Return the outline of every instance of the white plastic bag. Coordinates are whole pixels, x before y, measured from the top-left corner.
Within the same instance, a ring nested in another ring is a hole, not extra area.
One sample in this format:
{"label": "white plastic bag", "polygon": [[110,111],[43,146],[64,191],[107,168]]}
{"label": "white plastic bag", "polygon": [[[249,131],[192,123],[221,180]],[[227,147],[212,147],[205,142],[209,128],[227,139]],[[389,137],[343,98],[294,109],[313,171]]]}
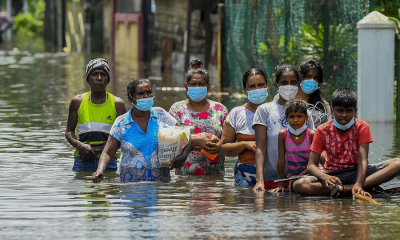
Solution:
{"label": "white plastic bag", "polygon": [[189,143],[190,137],[190,127],[186,126],[171,126],[163,124],[160,124],[158,134],[158,158],[162,167],[170,167],[170,160],[174,159],[177,156],[182,153],[183,148]]}

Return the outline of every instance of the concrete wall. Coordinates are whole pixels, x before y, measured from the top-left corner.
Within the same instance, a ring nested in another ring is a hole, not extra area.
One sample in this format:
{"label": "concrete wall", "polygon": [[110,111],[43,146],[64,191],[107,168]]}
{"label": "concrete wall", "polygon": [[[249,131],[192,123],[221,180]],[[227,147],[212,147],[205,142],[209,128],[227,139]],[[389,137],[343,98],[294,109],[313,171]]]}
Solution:
{"label": "concrete wall", "polygon": [[357,23],[358,31],[358,85],[357,89],[358,95],[358,117],[368,122],[383,123],[391,123],[394,119],[394,39],[394,25],[387,17],[378,12],[373,12]]}

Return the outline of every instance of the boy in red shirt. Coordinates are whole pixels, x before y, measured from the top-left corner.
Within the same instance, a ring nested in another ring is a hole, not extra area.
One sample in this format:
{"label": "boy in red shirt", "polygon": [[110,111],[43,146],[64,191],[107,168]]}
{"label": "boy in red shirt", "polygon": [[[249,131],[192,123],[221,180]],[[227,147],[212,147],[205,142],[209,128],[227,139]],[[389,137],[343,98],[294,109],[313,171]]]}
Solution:
{"label": "boy in red shirt", "polygon": [[[336,197],[340,195],[357,193],[367,196],[371,195],[363,190],[377,186],[392,179],[400,173],[400,159],[392,159],[376,165],[368,165],[368,159],[369,143],[373,142],[373,140],[368,123],[354,117],[357,110],[357,97],[355,93],[348,88],[338,88],[332,95],[332,110],[334,119],[318,127],[315,133],[313,142],[311,146],[311,153],[307,168],[309,174],[316,176],[301,179],[296,181],[293,185],[294,191],[302,195],[329,195],[332,197]],[[323,151],[326,152],[325,163],[322,172],[318,167],[320,156]]]}

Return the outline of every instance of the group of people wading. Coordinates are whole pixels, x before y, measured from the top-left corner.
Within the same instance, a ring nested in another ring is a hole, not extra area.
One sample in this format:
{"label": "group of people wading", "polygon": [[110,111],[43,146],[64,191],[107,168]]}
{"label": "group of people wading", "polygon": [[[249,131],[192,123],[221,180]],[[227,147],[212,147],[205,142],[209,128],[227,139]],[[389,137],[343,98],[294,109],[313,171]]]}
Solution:
{"label": "group of people wading", "polygon": [[[323,70],[320,63],[313,59],[304,60],[297,69],[290,65],[285,64],[275,67],[274,87],[279,91],[272,102],[265,103],[268,93],[268,80],[266,75],[261,69],[252,68],[245,72],[242,80],[244,93],[248,99],[246,103],[232,109],[230,114],[224,105],[206,98],[210,87],[210,75],[199,58],[191,61],[189,69],[185,74],[184,83],[188,98],[173,104],[168,112],[159,107],[153,107],[153,90],[149,79],[134,79],[127,86],[127,96],[132,106],[127,113],[123,100],[106,91],[107,84],[111,81],[108,63],[105,59],[98,58],[90,61],[86,67],[86,80],[90,87],[90,91],[76,96],[71,100],[65,136],[72,146],[76,148],[73,171],[91,171],[93,182],[98,183],[102,181],[106,170],[117,170],[118,148],[122,152],[119,166],[120,180],[124,182],[151,181],[169,182],[170,178],[170,169],[175,169],[176,175],[224,175],[225,156],[238,158],[234,169],[235,185],[248,187],[256,191],[267,191],[274,192],[293,191],[302,195],[323,195],[335,197],[358,193],[367,196],[380,184],[391,180],[400,173],[400,159],[392,159],[373,165],[368,163],[368,155],[369,145],[373,140],[368,123],[355,117],[357,110],[357,95],[348,88],[339,88],[333,92],[331,106],[321,95],[320,87],[323,83]],[[158,131],[160,124],[172,126],[191,126],[191,139],[180,155],[171,160],[169,167],[162,167],[158,159]],[[275,183],[274,180],[305,175],[297,180]],[[74,133],[78,126],[79,137]]]}

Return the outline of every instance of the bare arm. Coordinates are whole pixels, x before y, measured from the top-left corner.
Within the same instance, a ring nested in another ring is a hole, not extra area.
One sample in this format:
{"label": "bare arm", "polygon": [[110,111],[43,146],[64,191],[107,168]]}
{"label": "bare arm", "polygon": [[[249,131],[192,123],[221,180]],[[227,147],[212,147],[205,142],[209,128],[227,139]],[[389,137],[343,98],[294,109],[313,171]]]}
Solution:
{"label": "bare arm", "polygon": [[209,140],[206,134],[192,134],[191,137],[191,148],[195,147],[196,146],[201,147],[199,148],[204,148]]}
{"label": "bare arm", "polygon": [[[319,164],[324,165],[325,161],[326,153],[326,151],[323,151],[320,156],[320,160]],[[315,132],[314,130],[310,130],[310,143],[312,143],[314,139]],[[307,173],[307,168],[306,170],[302,172],[303,173],[299,175],[303,175]]]}
{"label": "bare arm", "polygon": [[[281,130],[278,135],[278,152],[277,171],[278,179],[282,179],[285,178],[284,173],[286,160],[285,162],[285,140],[284,142],[285,136],[285,130]],[[285,190],[282,183],[280,181],[278,184],[278,187],[269,191],[270,192],[281,192],[285,191]]]}
{"label": "bare arm", "polygon": [[86,144],[83,143],[79,141],[75,134],[75,130],[77,125],[78,118],[78,114],[77,113],[82,100],[82,95],[77,95],[72,99],[69,107],[69,111],[66,129],[65,134],[65,136],[69,143],[79,151],[81,155],[81,160],[89,159],[92,158],[96,158],[96,155],[90,145]]}
{"label": "bare arm", "polygon": [[117,113],[117,117],[126,113],[126,109],[124,101],[120,98],[119,97],[115,97],[115,105]]}
{"label": "bare arm", "polygon": [[359,147],[359,159],[358,164],[357,179],[352,189],[353,194],[357,193],[361,194],[365,196],[366,195],[371,196],[368,192],[364,192],[362,188],[363,185],[365,181],[367,171],[368,163],[368,159],[369,143],[361,143]]}
{"label": "bare arm", "polygon": [[256,160],[256,176],[257,182],[253,190],[256,191],[258,190],[265,191],[264,182],[264,171],[265,157],[267,153],[267,127],[263,125],[258,124],[254,126],[256,141],[256,152],[255,156]]}
{"label": "bare arm", "polygon": [[[285,130],[283,130],[279,132],[278,137],[278,156],[277,169],[278,179],[282,179],[286,176],[284,176],[285,162],[285,144],[284,140],[285,136]],[[282,183],[279,183],[279,186],[282,187]]]}
{"label": "bare arm", "polygon": [[311,151],[309,160],[307,168],[308,173],[320,179],[325,183],[328,188],[332,188],[336,185],[342,185],[341,181],[337,177],[328,175],[324,173],[318,168],[318,164],[320,160],[321,154],[313,151]]}
{"label": "bare arm", "polygon": [[241,153],[246,150],[251,150],[255,152],[255,142],[253,141],[248,141],[236,142],[236,133],[233,127],[226,121],[225,121],[222,134],[221,141],[222,146],[221,147],[221,154],[225,156],[232,157],[239,155]]}
{"label": "bare arm", "polygon": [[104,176],[104,172],[111,159],[114,157],[117,151],[120,147],[120,142],[116,139],[110,135],[108,138],[106,145],[100,157],[98,167],[96,171],[92,174],[92,178],[93,182],[97,183],[101,182]]}

